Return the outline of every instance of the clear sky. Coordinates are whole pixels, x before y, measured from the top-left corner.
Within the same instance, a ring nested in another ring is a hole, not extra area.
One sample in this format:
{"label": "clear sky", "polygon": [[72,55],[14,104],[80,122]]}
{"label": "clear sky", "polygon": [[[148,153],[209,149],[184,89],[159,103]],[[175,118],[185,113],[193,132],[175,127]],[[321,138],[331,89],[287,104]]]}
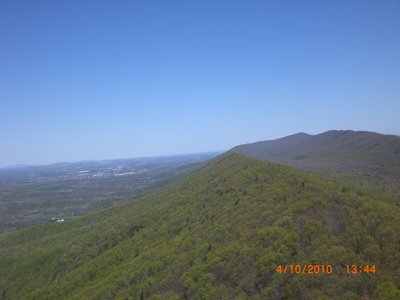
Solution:
{"label": "clear sky", "polygon": [[366,130],[400,135],[400,0],[320,1],[144,1],[60,1],[2,0],[0,4],[0,165],[25,163],[34,164],[92,159],[107,159],[226,150],[238,144],[276,138],[299,132],[318,133],[332,129]]}

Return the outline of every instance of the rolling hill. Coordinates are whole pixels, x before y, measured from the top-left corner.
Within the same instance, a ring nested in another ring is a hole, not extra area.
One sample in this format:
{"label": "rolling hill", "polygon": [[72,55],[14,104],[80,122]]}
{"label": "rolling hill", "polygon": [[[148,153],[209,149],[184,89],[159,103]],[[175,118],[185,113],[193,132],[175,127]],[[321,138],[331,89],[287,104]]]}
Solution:
{"label": "rolling hill", "polygon": [[302,169],[315,171],[325,175],[361,186],[383,189],[389,192],[400,193],[400,137],[392,135],[384,135],[372,132],[345,130],[347,131],[339,131],[334,130],[316,135],[311,135],[304,133],[300,133],[274,140],[259,142],[237,146],[231,151],[242,153],[255,158],[296,167]]}
{"label": "rolling hill", "polygon": [[[0,295],[5,299],[398,299],[400,295],[400,209],[396,197],[382,193],[369,194],[359,188],[344,188],[338,182],[312,173],[230,152],[214,159],[198,170],[167,187],[144,196],[140,201],[118,205],[60,224],[39,225],[0,235]],[[332,266],[332,273],[307,274],[290,274],[290,264]],[[353,263],[360,266],[363,273],[352,274]],[[285,274],[276,272],[278,265],[289,266]],[[300,135],[290,139],[311,138]]]}

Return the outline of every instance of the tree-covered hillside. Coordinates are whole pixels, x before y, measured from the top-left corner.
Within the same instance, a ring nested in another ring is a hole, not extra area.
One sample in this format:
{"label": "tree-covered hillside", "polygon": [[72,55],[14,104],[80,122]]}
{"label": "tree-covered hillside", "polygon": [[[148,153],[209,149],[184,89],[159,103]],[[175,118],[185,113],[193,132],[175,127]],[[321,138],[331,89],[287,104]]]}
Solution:
{"label": "tree-covered hillside", "polygon": [[[139,201],[129,204],[119,205],[75,219],[68,223],[40,225],[0,235],[0,297],[8,299],[400,299],[400,214],[399,199],[381,194],[367,195],[361,190],[344,188],[331,180],[288,167],[258,160],[234,153],[229,153],[214,160],[199,170],[166,188],[145,196]],[[332,274],[282,274],[276,272],[277,267],[291,264],[332,265]],[[369,266],[370,273],[347,274],[346,265]]]}
{"label": "tree-covered hillside", "polygon": [[68,220],[87,213],[93,211],[111,206],[115,202],[125,199],[138,198],[142,195],[157,188],[163,187],[196,169],[205,161],[217,155],[217,153],[201,153],[199,154],[170,156],[100,161],[90,161],[74,163],[59,163],[50,165],[12,168],[0,168],[0,233],[32,225],[54,222],[58,219]]}
{"label": "tree-covered hillside", "polygon": [[385,135],[372,132],[346,130],[342,131],[333,130],[316,135],[301,133],[274,140],[257,142],[238,146],[231,150],[260,159],[318,172],[339,180],[374,189],[378,188],[390,192],[400,193],[400,137],[392,135]]}

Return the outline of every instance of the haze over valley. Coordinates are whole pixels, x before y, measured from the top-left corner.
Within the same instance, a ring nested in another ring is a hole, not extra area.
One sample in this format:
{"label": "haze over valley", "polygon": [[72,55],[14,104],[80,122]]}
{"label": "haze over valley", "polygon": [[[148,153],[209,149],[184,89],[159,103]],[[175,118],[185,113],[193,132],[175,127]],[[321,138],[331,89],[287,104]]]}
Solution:
{"label": "haze over valley", "polygon": [[0,169],[0,232],[14,229],[29,225],[67,220],[94,210],[112,205],[114,202],[136,197],[152,189],[163,186],[175,180],[184,174],[199,167],[202,162],[218,154],[219,153],[202,153],[198,154],[158,157],[97,161],[89,161],[74,163],[60,163],[42,166],[7,168]]}

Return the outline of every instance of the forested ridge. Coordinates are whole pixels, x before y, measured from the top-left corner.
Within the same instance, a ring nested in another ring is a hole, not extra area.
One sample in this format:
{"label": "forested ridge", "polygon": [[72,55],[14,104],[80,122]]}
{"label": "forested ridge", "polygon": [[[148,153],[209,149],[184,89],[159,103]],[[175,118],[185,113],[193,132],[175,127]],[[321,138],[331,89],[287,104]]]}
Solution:
{"label": "forested ridge", "polygon": [[[0,296],[4,299],[400,299],[400,198],[383,192],[368,193],[361,188],[345,186],[330,179],[286,166],[262,161],[235,153],[228,153],[211,161],[205,166],[180,181],[131,203],[117,205],[62,224],[40,225],[0,235]],[[279,274],[275,270],[279,264],[332,264],[333,274]],[[347,275],[344,267],[352,263],[360,265],[376,265],[376,273]]]}
{"label": "forested ridge", "polygon": [[279,163],[319,173],[345,183],[349,182],[353,185],[380,190],[387,192],[400,194],[400,136],[386,135],[373,132],[345,130],[333,130],[315,135],[300,133],[278,139],[240,145],[231,150],[256,158],[272,162]]}

